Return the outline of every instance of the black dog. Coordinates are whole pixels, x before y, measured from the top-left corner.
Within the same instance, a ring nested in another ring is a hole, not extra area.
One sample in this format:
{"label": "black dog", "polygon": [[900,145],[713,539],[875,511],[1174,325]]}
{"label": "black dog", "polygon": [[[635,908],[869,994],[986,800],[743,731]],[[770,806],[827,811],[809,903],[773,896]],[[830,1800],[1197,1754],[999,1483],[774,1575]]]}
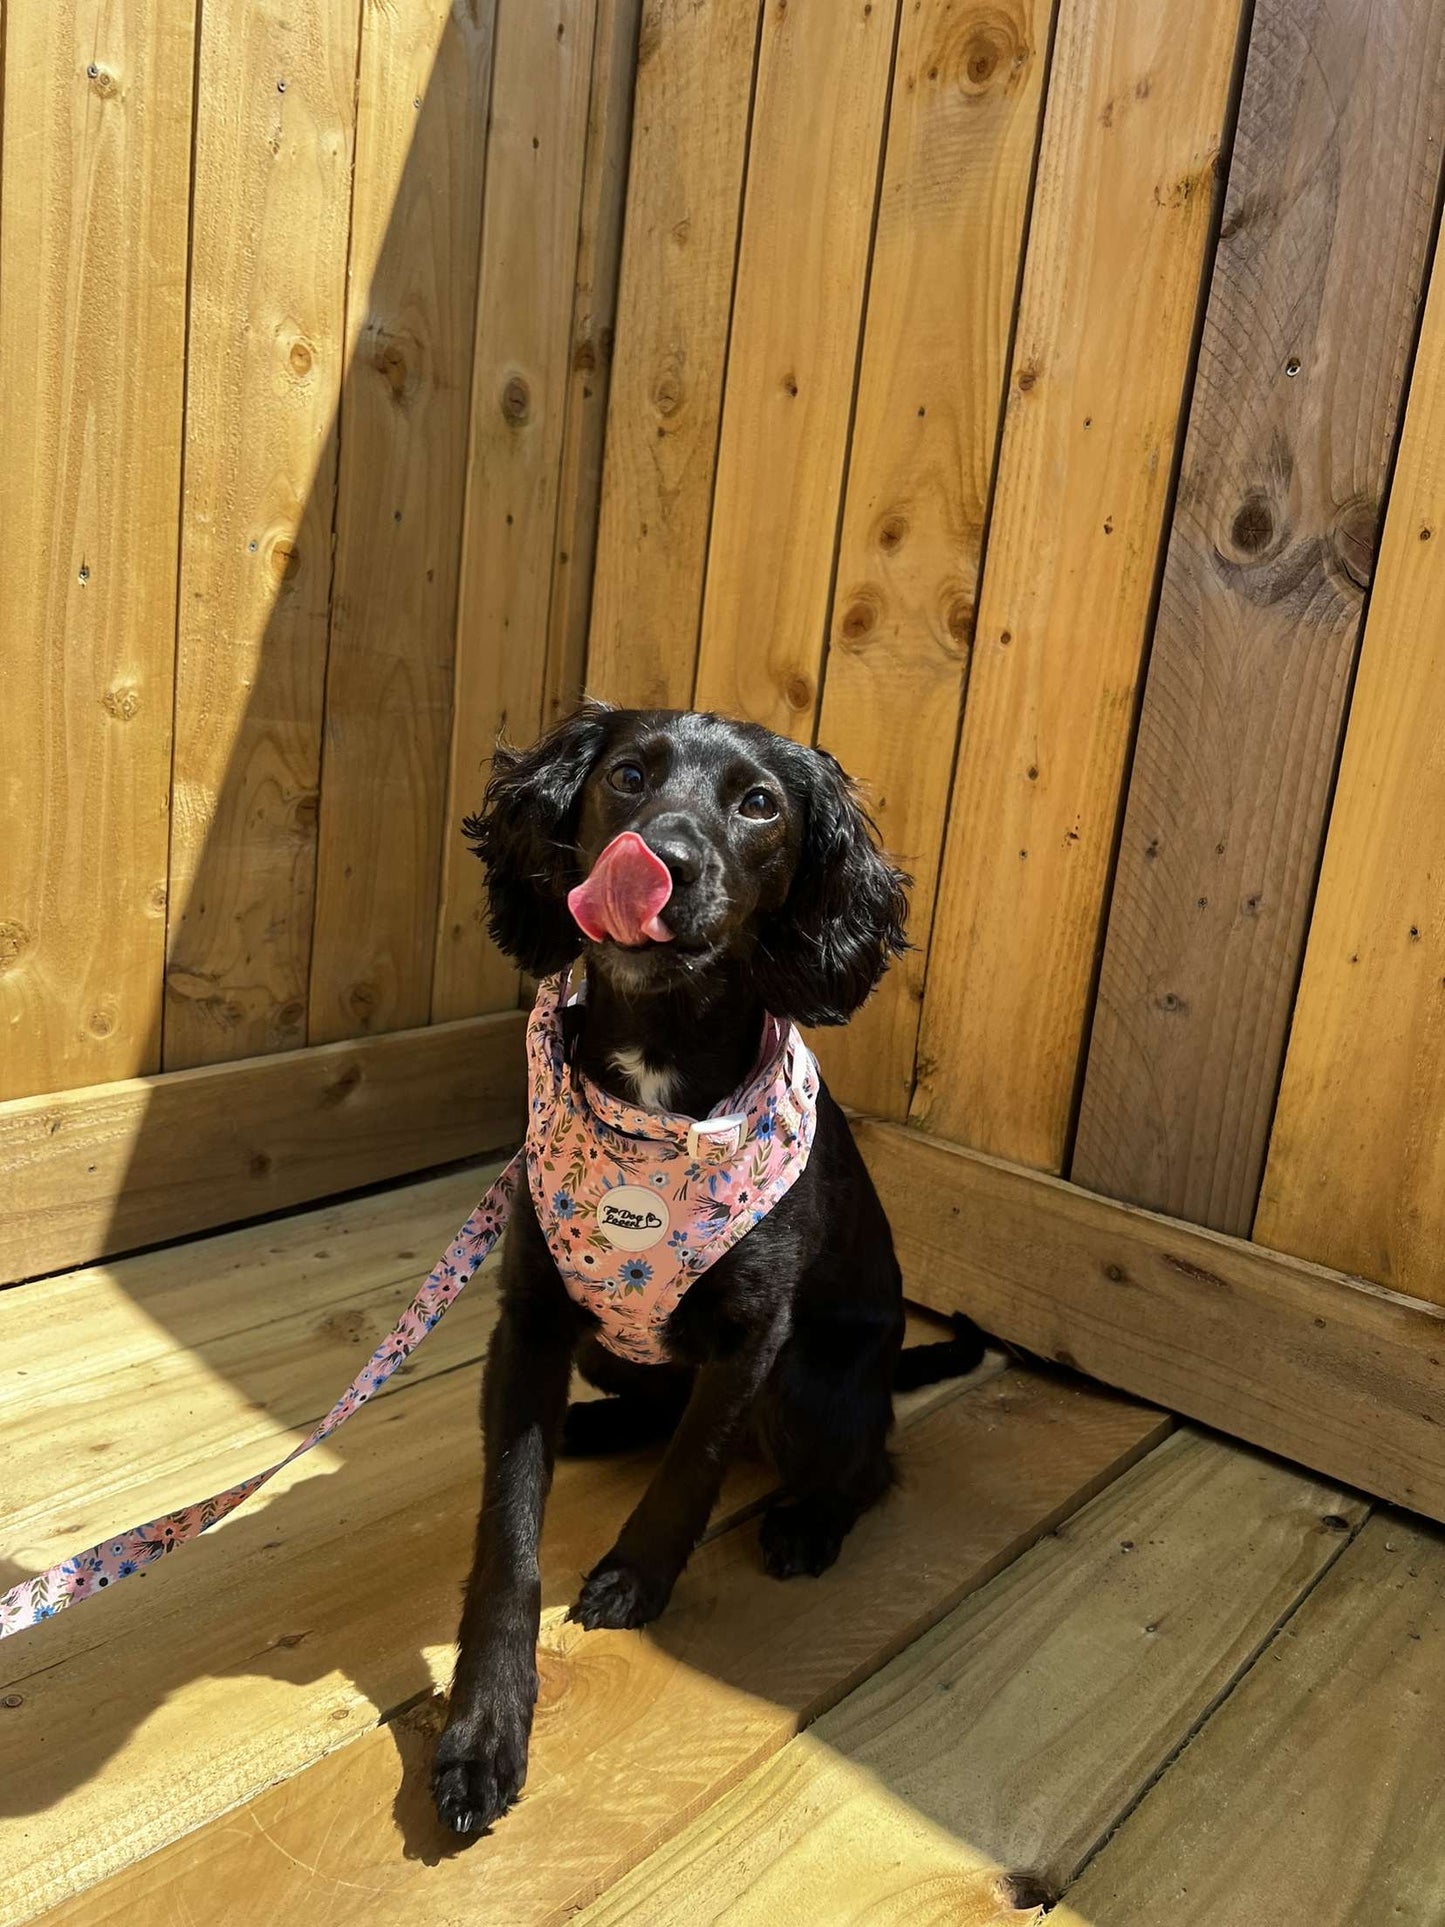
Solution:
{"label": "black dog", "polygon": [[[827,1569],[857,1517],[887,1492],[893,1475],[886,1444],[904,1322],[901,1281],[887,1221],[842,1112],[823,1089],[807,1169],[766,1218],[690,1287],[664,1328],[671,1363],[638,1366],[601,1347],[594,1318],[566,1292],[522,1184],[505,1245],[500,1312],[483,1384],[484,1493],[447,1726],[437,1749],[433,1786],[439,1817],[458,1832],[483,1831],[514,1802],[524,1779],[535,1695],[540,1596],[537,1543],[558,1440],[584,1451],[674,1433],[655,1477],[612,1548],[587,1577],[571,1615],[586,1627],[641,1627],[661,1613],[715,1503],[729,1448],[751,1420],[782,1479],[760,1529],[763,1566],[779,1579]],[[847,779],[833,758],[749,725],[700,714],[624,711],[589,703],[529,750],[498,749],[482,813],[466,826],[487,869],[493,938],[528,973],[551,974],[586,951],[587,993],[573,1060],[589,1079],[627,1101],[701,1118],[746,1081],[756,1062],[765,1011],[805,1026],[845,1022],[904,944],[905,879],[883,856]],[[565,903],[605,846],[623,829],[636,830],[673,876],[665,915],[674,940],[635,949],[584,941]],[[982,1347],[971,1330],[919,1360],[912,1384],[970,1368]],[[613,1398],[566,1411],[572,1365]]]}

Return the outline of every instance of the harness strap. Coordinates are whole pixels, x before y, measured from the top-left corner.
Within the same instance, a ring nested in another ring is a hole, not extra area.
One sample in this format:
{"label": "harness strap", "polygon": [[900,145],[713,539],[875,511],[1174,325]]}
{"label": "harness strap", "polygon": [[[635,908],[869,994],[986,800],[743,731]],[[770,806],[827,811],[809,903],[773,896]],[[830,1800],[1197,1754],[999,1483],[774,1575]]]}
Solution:
{"label": "harness strap", "polygon": [[514,1193],[525,1166],[525,1151],[519,1151],[480,1201],[395,1326],[329,1412],[300,1444],[269,1468],[202,1501],[120,1533],[58,1563],[0,1595],[0,1639],[17,1633],[145,1568],[215,1525],[253,1496],[279,1472],[329,1436],[378,1391],[437,1324],[498,1241],[510,1215]]}

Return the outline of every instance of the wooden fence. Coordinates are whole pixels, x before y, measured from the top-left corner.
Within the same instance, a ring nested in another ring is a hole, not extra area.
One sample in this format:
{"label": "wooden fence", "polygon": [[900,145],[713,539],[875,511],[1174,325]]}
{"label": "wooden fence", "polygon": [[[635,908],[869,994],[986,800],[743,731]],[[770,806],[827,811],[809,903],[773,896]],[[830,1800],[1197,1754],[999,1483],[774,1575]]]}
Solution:
{"label": "wooden fence", "polygon": [[0,1277],[22,1276],[467,1153],[515,1134],[519,1113],[517,978],[484,940],[479,873],[455,827],[477,798],[497,728],[528,736],[581,685],[638,16],[633,0],[5,0],[0,171],[0,516],[7,552],[0,573],[0,795]]}
{"label": "wooden fence", "polygon": [[275,0],[245,9],[226,0],[7,0],[0,210],[0,354],[7,569],[0,590],[6,848],[0,851],[0,1168],[10,1204],[0,1247],[12,1277],[481,1148],[517,1126],[517,984],[483,940],[476,873],[454,833],[500,722],[526,736],[586,682],[616,701],[722,707],[831,748],[868,787],[886,839],[914,873],[913,951],[850,1030],[820,1043],[890,1205],[914,1295],[974,1310],[1011,1339],[1445,1518],[1445,904],[1445,268],[1432,279],[1445,135],[1445,10],[1427,0]]}

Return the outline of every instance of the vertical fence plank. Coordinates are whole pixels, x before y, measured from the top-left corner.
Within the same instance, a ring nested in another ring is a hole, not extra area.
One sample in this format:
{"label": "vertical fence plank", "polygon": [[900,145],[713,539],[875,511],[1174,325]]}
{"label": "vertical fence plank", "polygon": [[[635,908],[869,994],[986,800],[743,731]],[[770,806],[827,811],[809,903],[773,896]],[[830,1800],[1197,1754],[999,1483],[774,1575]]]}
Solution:
{"label": "vertical fence plank", "polygon": [[1240,116],[1125,817],[1072,1171],[1075,1181],[1225,1231],[1246,1234],[1253,1216],[1384,489],[1431,236],[1445,112],[1445,13],[1430,0],[1386,0],[1341,9],[1329,0],[1257,0]]}
{"label": "vertical fence plank", "polygon": [[202,9],[176,716],[175,781],[164,1059],[168,1070],[297,1046],[305,1041],[315,865],[321,718],[332,560],[337,414],[344,360],[345,293],[358,28],[356,0],[264,0]]}
{"label": "vertical fence plank", "polygon": [[14,1097],[151,1072],[159,1064],[179,514],[194,7],[172,0],[9,0],[3,20],[3,146],[0,150],[0,540],[0,658],[5,670],[0,732],[0,1097]]}
{"label": "vertical fence plank", "polygon": [[844,1101],[873,1114],[902,1119],[911,1097],[925,957],[974,612],[979,561],[1005,377],[1008,340],[1038,121],[1052,0],[930,0],[903,9],[818,740],[866,783],[884,841],[914,877],[909,933],[916,949],[892,969],[869,1006],[824,1047],[830,1084]]}
{"label": "vertical fence plank", "polygon": [[1118,808],[1211,212],[1212,190],[1238,41],[1239,11],[1231,0],[1065,0],[1060,10],[992,522],[930,960],[913,1117],[933,1131],[1024,1163],[1056,1169],[1063,1158]]}
{"label": "vertical fence plank", "polygon": [[1438,255],[1413,375],[1366,630],[1254,1235],[1259,1241],[1445,1304],[1445,910],[1441,852],[1445,837],[1445,274]]}
{"label": "vertical fence plank", "polygon": [[445,824],[457,598],[493,26],[493,0],[399,0],[363,11],[349,287],[349,362],[341,413],[336,556],[328,665],[309,1031],[312,1043],[424,1024],[430,1013],[439,873]]}
{"label": "vertical fence plank", "polygon": [[871,238],[898,0],[772,0],[764,15],[705,590],[696,705],[746,716],[786,735],[812,738]]}
{"label": "vertical fence plank", "polygon": [[479,801],[493,744],[502,727],[524,740],[536,732],[540,717],[591,68],[597,0],[500,0],[497,10],[495,72],[488,152],[456,654],[455,700],[432,1006],[433,1022],[505,1007],[516,1000],[517,972],[486,939],[481,869],[460,839],[459,819]]}
{"label": "vertical fence plank", "polygon": [[646,0],[640,35],[627,212],[589,644],[588,681],[598,695],[626,703],[687,707],[693,691],[758,22],[758,0]]}
{"label": "vertical fence plank", "polygon": [[574,706],[584,687],[619,272],[641,0],[598,0],[577,262],[567,403],[559,477],[559,501],[552,571],[542,711],[543,725],[551,725]]}

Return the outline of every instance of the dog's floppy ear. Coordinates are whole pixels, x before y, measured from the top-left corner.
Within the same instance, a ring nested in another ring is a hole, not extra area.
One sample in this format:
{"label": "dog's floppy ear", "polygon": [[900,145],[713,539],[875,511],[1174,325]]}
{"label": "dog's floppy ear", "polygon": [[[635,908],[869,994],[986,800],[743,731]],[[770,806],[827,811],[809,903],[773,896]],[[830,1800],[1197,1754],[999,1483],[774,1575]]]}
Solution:
{"label": "dog's floppy ear", "polygon": [[756,980],[766,1008],[780,1018],[808,1025],[842,1024],[866,1000],[894,956],[906,949],[907,877],[891,865],[878,846],[876,827],[861,807],[852,784],[836,760],[825,751],[803,749],[790,762],[790,787],[801,796],[804,818],[802,845],[791,889],[783,907],[768,918],[759,932],[754,962]]}
{"label": "dog's floppy ear", "polygon": [[607,740],[611,706],[589,700],[527,749],[497,744],[481,811],[464,821],[463,830],[486,868],[489,905],[488,927],[496,944],[528,973],[539,977],[554,973],[579,954],[584,940],[566,905],[566,891],[579,881],[574,852],[577,813],[584,784]]}

